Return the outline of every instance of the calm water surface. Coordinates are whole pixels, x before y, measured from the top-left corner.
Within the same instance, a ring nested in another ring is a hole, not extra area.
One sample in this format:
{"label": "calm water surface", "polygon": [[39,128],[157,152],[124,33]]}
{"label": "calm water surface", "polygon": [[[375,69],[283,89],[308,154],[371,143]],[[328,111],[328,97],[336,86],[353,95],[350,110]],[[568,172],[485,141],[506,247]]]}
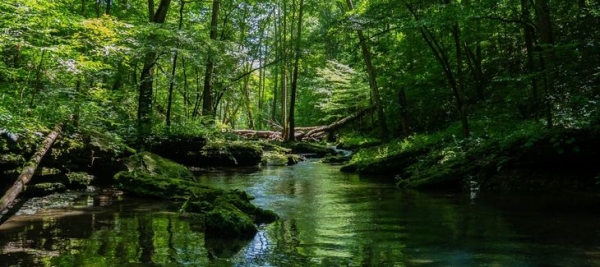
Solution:
{"label": "calm water surface", "polygon": [[0,227],[0,266],[137,266],[141,263],[174,266],[182,265],[195,266],[600,266],[600,201],[594,197],[486,196],[471,201],[467,195],[429,194],[395,189],[393,185],[339,172],[337,167],[311,162],[304,162],[290,167],[271,167],[258,171],[204,174],[200,176],[200,183],[226,189],[244,189],[256,197],[255,204],[277,212],[283,220],[262,227],[253,240],[231,242],[220,240],[207,240],[186,221],[178,218],[176,214],[163,212],[164,204],[143,200],[127,199],[107,207],[93,207],[89,198],[80,199],[75,206],[65,209],[44,211],[42,215],[16,216]]}

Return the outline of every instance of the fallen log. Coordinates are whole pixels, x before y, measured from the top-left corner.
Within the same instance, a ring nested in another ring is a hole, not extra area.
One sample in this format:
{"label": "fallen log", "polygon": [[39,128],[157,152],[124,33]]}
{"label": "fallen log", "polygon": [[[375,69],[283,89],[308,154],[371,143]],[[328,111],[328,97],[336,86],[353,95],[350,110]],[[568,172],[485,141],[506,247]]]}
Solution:
{"label": "fallen log", "polygon": [[344,118],[334,122],[326,126],[318,127],[309,131],[304,134],[296,135],[296,139],[301,139],[313,137],[315,134],[323,132],[332,132],[359,118],[368,112],[372,111],[375,108],[372,106],[370,107],[350,115]]}
{"label": "fallen log", "polygon": [[45,155],[59,135],[63,128],[64,123],[61,123],[56,125],[54,129],[46,138],[40,147],[25,166],[13,186],[8,189],[4,195],[0,200],[0,213],[2,212],[12,204],[12,203],[23,190],[26,184],[30,181],[34,174],[39,164]]}
{"label": "fallen log", "polygon": [[247,130],[232,130],[231,132],[235,134],[239,135],[245,138],[256,139],[272,139],[272,140],[281,138],[281,132],[275,131],[267,131]]}

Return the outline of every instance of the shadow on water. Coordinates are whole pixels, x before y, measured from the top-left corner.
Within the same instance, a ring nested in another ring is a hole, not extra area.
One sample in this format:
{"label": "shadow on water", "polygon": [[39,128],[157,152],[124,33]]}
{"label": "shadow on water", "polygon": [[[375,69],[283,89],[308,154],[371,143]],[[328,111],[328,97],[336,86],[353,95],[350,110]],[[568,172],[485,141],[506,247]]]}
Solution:
{"label": "shadow on water", "polygon": [[200,183],[226,189],[244,189],[256,197],[254,204],[277,212],[282,219],[272,224],[261,226],[258,234],[249,241],[228,241],[207,239],[187,221],[179,219],[176,214],[163,212],[163,204],[144,200],[129,199],[104,207],[82,205],[65,209],[50,211],[40,216],[16,216],[0,227],[0,263],[9,266],[125,266],[129,264],[208,266],[541,266],[600,266],[600,215],[594,210],[600,203],[596,197],[484,196],[472,201],[468,196],[438,193],[434,194],[397,190],[392,183],[340,173],[336,167],[310,162],[304,162],[294,166],[266,168],[260,171],[228,172],[210,172],[197,176]]}

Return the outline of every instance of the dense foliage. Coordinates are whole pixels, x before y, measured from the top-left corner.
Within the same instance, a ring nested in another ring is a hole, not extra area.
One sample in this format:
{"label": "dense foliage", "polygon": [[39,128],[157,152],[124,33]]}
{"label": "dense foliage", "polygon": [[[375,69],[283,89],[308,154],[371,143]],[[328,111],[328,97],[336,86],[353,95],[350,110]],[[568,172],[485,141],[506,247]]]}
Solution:
{"label": "dense foliage", "polygon": [[578,128],[598,122],[600,58],[597,52],[600,40],[597,25],[600,19],[600,7],[597,1],[504,0],[500,1],[448,0],[426,1],[280,1],[143,1],[139,0],[99,1],[51,1],[18,0],[0,3],[0,55],[0,128],[12,133],[54,124],[73,115],[77,126],[113,132],[125,137],[170,131],[199,133],[206,130],[240,128],[260,129],[327,124],[373,105],[376,110],[344,130],[376,137],[404,137],[443,130],[456,136],[491,137],[506,130],[532,124],[544,127]]}

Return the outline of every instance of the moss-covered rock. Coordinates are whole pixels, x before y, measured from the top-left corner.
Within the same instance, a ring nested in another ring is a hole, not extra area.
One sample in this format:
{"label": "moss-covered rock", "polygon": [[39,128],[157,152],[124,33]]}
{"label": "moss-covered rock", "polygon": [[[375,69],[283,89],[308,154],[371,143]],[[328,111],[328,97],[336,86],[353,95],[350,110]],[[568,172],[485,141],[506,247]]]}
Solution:
{"label": "moss-covered rock", "polygon": [[61,169],[64,173],[75,172],[83,172],[88,173],[97,178],[95,183],[107,183],[111,182],[112,178],[116,173],[127,169],[122,160],[134,154],[135,150],[128,146],[117,136],[90,130],[85,132],[70,134],[63,134],[54,144],[44,161],[45,166]]}
{"label": "moss-covered rock", "polygon": [[[206,214],[204,225],[208,235],[227,237],[247,237],[256,233],[256,224],[273,222],[278,216],[272,212],[257,207],[250,202],[251,198],[246,192],[234,190],[225,190],[210,188],[198,184],[187,176],[187,168],[172,161],[160,157],[151,153],[146,152],[131,157],[127,164],[129,170],[118,173],[115,177],[118,188],[135,195],[165,199],[178,203],[180,212],[189,212]],[[178,175],[182,175],[180,179]]]}
{"label": "moss-covered rock", "polygon": [[215,143],[211,143],[204,147],[200,155],[193,166],[201,167],[206,166],[251,166],[258,165],[262,159],[262,149],[258,146],[252,143],[237,141],[239,142]]}
{"label": "moss-covered rock", "polygon": [[252,218],[237,207],[221,197],[220,197],[215,200],[215,207],[210,211],[206,215],[205,227],[207,236],[212,237],[222,237],[226,238],[245,237],[251,237],[257,232],[257,228]]}
{"label": "moss-covered rock", "polygon": [[305,158],[300,155],[296,154],[288,154],[272,151],[267,151],[269,152],[264,152],[262,160],[262,164],[268,166],[285,166],[294,165],[301,161],[305,160],[303,159]]}
{"label": "moss-covered rock", "polygon": [[180,136],[176,136],[172,139],[158,139],[149,145],[149,149],[153,152],[179,163],[187,166],[200,167],[223,167],[246,166],[255,166],[261,163],[262,156],[262,151],[261,147],[251,142],[235,141],[219,141],[207,142],[203,137],[191,137],[187,140]]}
{"label": "moss-covered rock", "polygon": [[351,156],[337,155],[333,156],[327,156],[320,160],[320,161],[324,163],[335,164],[343,164],[348,162],[351,158]]}

